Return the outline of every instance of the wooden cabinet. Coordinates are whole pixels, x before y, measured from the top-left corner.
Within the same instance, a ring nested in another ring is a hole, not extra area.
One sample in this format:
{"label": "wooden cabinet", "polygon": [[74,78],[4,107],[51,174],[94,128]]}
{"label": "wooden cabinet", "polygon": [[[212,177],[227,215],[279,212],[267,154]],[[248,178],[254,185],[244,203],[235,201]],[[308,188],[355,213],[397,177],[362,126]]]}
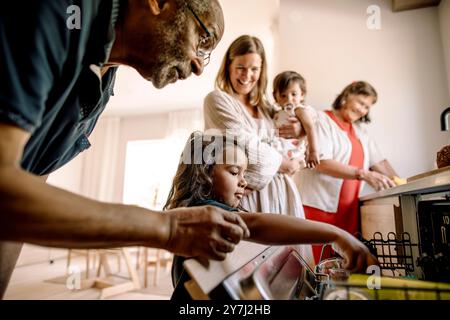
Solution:
{"label": "wooden cabinet", "polygon": [[367,240],[373,239],[374,233],[379,232],[382,234],[383,238],[387,239],[388,233],[393,232],[398,234],[403,232],[402,213],[399,197],[391,197],[387,198],[383,198],[365,201],[362,204],[360,208],[361,228],[363,238]]}
{"label": "wooden cabinet", "polygon": [[409,10],[428,7],[431,6],[436,6],[440,4],[441,0],[392,0],[392,7],[394,12]]}

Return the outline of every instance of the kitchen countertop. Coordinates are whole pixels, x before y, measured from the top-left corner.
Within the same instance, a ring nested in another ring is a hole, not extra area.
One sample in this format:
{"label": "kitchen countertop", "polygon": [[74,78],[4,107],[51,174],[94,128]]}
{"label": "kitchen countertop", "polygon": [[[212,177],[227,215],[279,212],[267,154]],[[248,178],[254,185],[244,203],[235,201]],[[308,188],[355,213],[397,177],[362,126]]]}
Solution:
{"label": "kitchen countertop", "polygon": [[374,199],[399,195],[406,195],[423,194],[441,192],[450,191],[450,171],[446,171],[441,173],[422,178],[390,189],[384,190],[366,195],[360,198],[361,201],[373,200]]}

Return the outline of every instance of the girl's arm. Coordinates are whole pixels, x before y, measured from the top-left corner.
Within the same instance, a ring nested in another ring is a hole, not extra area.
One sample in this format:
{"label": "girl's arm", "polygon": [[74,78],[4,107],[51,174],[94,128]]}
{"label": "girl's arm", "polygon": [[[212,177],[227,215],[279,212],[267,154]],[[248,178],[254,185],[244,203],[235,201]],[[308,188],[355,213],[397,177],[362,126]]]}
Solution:
{"label": "girl's arm", "polygon": [[314,221],[301,219],[285,215],[254,213],[242,213],[240,214],[250,231],[250,241],[271,245],[303,244],[310,243],[333,243],[335,249],[344,259],[344,267],[353,271],[357,271],[362,270],[365,266],[378,263],[376,258],[371,254],[366,246],[347,232],[332,225]]}
{"label": "girl's arm", "polygon": [[383,174],[378,172],[361,169],[352,166],[346,165],[334,160],[322,160],[320,164],[316,167],[316,171],[320,173],[328,175],[337,178],[347,179],[354,180],[362,180],[366,182],[370,185],[376,190],[380,190],[387,189],[391,187],[395,187],[395,183],[387,176]]}
{"label": "girl's arm", "polygon": [[317,138],[316,133],[314,129],[314,124],[313,120],[307,110],[303,108],[297,108],[295,111],[296,117],[298,118],[306,132],[308,144],[308,151],[307,155],[306,160],[307,167],[311,168],[315,168],[316,166],[320,164],[320,161],[318,153],[317,142]]}

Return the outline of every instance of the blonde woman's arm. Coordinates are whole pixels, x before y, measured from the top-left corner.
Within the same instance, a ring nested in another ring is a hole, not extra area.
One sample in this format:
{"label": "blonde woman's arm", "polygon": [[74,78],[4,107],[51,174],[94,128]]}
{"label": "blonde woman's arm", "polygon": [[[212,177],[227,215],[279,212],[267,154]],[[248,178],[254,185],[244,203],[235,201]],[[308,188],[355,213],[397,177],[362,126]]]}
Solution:
{"label": "blonde woman's arm", "polygon": [[209,94],[204,101],[204,112],[205,130],[216,129],[220,131],[235,135],[247,144],[249,164],[246,174],[248,185],[251,189],[260,190],[266,186],[273,178],[277,173],[283,164],[283,159],[280,153],[268,144],[260,141],[259,134],[247,125],[244,117],[240,111],[240,107],[235,99],[228,95],[220,91],[216,90]]}

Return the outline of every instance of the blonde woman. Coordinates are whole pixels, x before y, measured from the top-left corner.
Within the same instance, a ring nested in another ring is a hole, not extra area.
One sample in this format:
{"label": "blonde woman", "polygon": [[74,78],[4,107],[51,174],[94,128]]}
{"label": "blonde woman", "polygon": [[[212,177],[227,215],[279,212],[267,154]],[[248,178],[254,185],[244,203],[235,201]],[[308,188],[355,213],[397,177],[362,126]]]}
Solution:
{"label": "blonde woman", "polygon": [[[274,139],[280,139],[274,135],[275,129],[271,116],[272,110],[266,99],[267,81],[267,64],[265,50],[260,40],[255,37],[244,35],[235,40],[230,46],[225,55],[216,80],[216,90],[208,94],[204,101],[204,107],[205,129],[218,129],[229,134],[234,134],[249,143],[249,165],[246,174],[246,180],[248,184],[248,191],[242,200],[242,207],[251,212],[278,213],[284,213],[301,218],[305,217],[300,196],[291,176],[299,170],[300,166],[299,161],[283,157],[272,145]],[[305,258],[312,262],[312,253],[310,245],[303,245],[300,249]]]}

